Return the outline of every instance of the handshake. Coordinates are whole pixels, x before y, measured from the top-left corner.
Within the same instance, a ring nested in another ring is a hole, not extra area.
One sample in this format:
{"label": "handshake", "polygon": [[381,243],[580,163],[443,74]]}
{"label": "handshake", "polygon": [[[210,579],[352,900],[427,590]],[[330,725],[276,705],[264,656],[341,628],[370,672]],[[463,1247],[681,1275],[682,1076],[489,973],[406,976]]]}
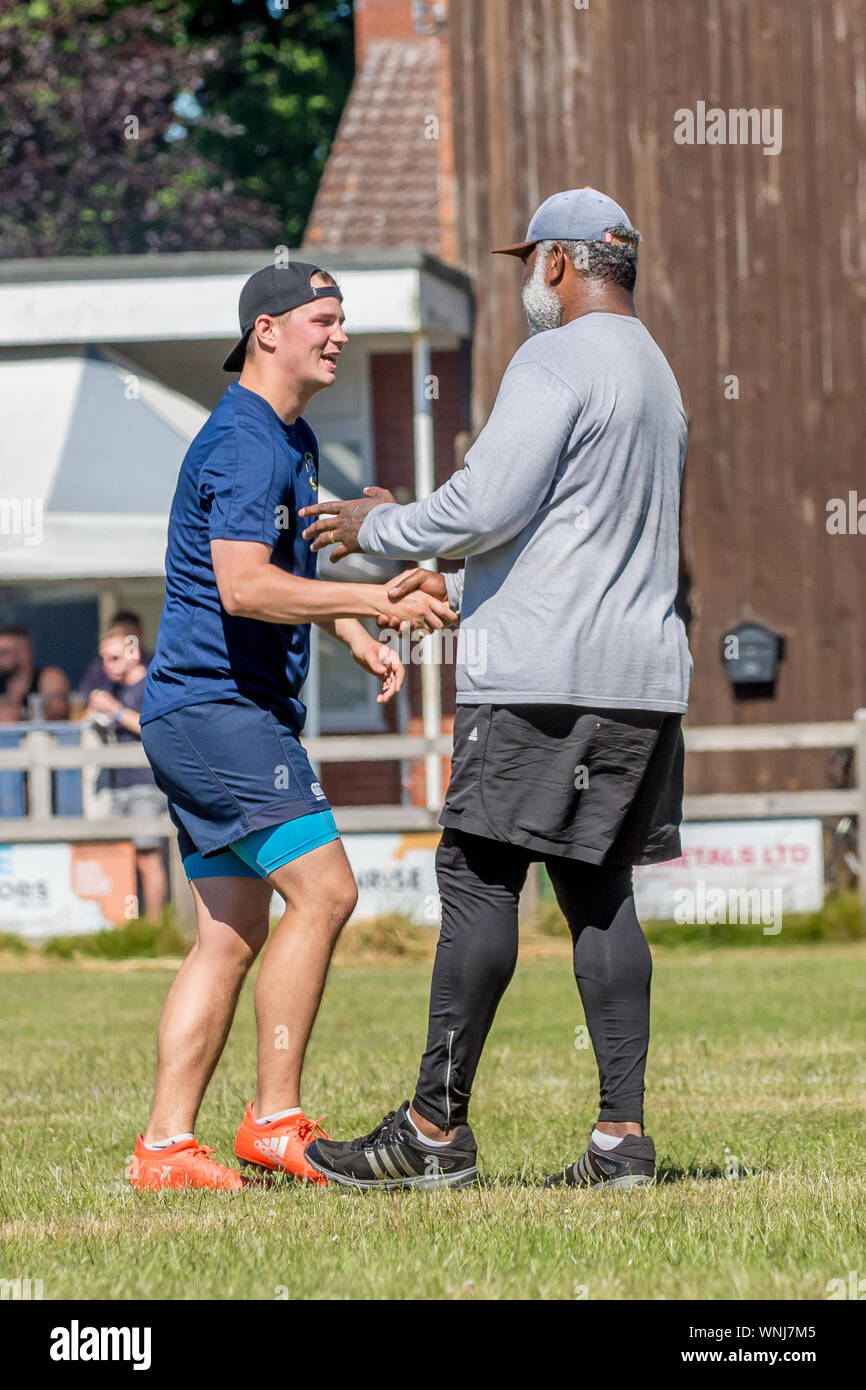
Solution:
{"label": "handshake", "polygon": [[[459,617],[449,608],[444,578],[438,573],[422,568],[405,571],[389,586],[371,586],[378,626],[393,628],[402,633],[408,630],[430,632],[459,625]],[[316,552],[330,546],[332,563],[361,550],[358,538],[363,521],[375,506],[395,503],[394,495],[386,489],[371,486],[364,489],[364,497],[311,504],[299,509],[298,516],[309,521],[301,535],[311,542],[311,550]]]}
{"label": "handshake", "polygon": [[399,575],[391,584],[377,587],[381,596],[382,610],[375,615],[379,628],[389,628],[400,632],[415,631],[432,632],[446,627],[456,628],[460,617],[449,608],[444,575],[422,568],[414,568]]}

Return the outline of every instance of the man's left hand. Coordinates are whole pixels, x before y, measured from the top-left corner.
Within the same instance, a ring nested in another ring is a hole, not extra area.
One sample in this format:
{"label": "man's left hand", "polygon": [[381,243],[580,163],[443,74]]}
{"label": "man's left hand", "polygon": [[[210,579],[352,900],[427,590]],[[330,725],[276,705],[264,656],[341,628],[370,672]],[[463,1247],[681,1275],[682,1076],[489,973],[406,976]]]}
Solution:
{"label": "man's left hand", "polygon": [[387,645],[371,637],[364,629],[360,629],[358,639],[351,644],[350,649],[353,657],[357,664],[377,678],[382,688],[376,698],[378,703],[387,703],[401,690],[405,677],[405,668],[396,651]]}
{"label": "man's left hand", "polygon": [[333,563],[351,553],[361,551],[357,541],[359,531],[366,516],[375,506],[397,501],[389,490],[376,487],[366,487],[364,491],[364,498],[313,504],[299,509],[299,517],[319,517],[301,533],[305,539],[313,538],[312,551],[318,551],[329,545],[335,546],[330,558]]}

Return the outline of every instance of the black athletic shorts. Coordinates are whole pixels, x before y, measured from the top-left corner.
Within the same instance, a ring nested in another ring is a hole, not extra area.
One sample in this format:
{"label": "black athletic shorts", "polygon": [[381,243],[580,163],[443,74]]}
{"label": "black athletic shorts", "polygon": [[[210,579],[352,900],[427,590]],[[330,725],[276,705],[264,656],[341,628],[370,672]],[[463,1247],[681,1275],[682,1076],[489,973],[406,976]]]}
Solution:
{"label": "black athletic shorts", "polygon": [[570,705],[457,705],[451,776],[440,821],[441,825],[527,848],[542,856],[556,855],[597,864],[648,864],[680,857],[679,827],[682,815],[684,748],[680,715],[654,711],[595,709]]}

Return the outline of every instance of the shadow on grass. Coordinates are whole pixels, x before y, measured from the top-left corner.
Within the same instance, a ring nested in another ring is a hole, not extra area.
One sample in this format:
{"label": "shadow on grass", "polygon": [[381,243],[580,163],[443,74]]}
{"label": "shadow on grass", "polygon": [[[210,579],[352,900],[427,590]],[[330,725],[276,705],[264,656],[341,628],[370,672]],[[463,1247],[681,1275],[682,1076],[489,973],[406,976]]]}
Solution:
{"label": "shadow on grass", "polygon": [[691,1179],[702,1180],[718,1180],[731,1181],[725,1169],[716,1165],[703,1165],[699,1164],[687,1167],[665,1163],[658,1166],[656,1181],[657,1185],[667,1185]]}
{"label": "shadow on grass", "polygon": [[[658,1165],[655,1186],[665,1186],[691,1180],[707,1182],[723,1181],[728,1182],[733,1180],[731,1174],[720,1165],[695,1163],[683,1167],[665,1160]],[[533,1179],[522,1175],[492,1172],[484,1175],[479,1186],[487,1188],[530,1190],[543,1187],[544,1178]],[[766,1170],[752,1167],[741,1171],[739,1178],[754,1177]],[[568,1191],[592,1190],[597,1192],[598,1188],[587,1189],[569,1188]],[[619,1192],[623,1189],[612,1189]]]}

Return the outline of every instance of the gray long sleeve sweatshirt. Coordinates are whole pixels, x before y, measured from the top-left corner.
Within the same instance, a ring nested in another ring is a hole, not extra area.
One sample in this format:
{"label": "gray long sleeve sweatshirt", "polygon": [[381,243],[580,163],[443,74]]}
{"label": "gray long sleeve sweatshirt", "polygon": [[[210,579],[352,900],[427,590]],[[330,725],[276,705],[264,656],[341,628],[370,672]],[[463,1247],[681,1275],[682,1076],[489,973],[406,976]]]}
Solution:
{"label": "gray long sleeve sweatshirt", "polygon": [[465,457],[464,467],[427,498],[409,505],[383,504],[370,511],[361,528],[358,543],[366,553],[404,559],[466,557],[464,574],[446,577],[449,595],[460,606],[461,624],[457,652],[458,703],[556,703],[685,712],[692,667],[685,630],[673,607],[677,589],[680,485],[688,427],[676,379],[661,351],[638,318],[595,312],[531,338],[518,349],[507,368],[487,424]]}

